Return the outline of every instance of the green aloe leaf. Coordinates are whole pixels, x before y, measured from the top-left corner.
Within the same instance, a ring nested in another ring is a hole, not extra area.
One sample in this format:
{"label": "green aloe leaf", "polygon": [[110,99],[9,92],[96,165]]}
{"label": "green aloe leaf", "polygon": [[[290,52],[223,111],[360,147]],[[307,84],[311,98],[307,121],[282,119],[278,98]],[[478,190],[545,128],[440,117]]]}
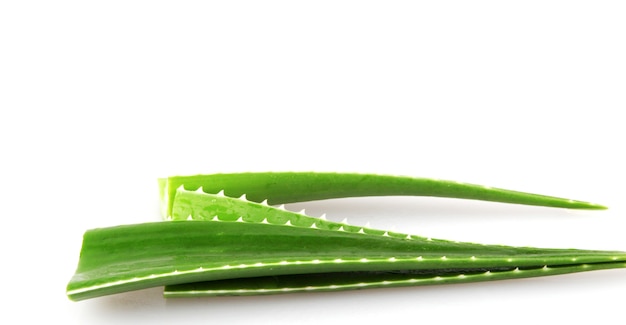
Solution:
{"label": "green aloe leaf", "polygon": [[[457,282],[498,278],[515,278],[527,271],[526,275],[542,275],[557,274],[564,270],[576,271],[626,267],[626,253],[564,249],[521,248],[450,242],[419,238],[403,239],[380,235],[367,235],[351,232],[249,222],[243,221],[179,221],[147,223],[89,230],[85,233],[79,265],[67,288],[67,295],[74,301],[149,287],[231,279],[310,274],[338,274],[336,282],[328,280],[329,286],[346,286],[346,272],[387,272],[404,274],[400,279],[380,276],[357,278],[359,282],[368,281],[408,284],[413,279],[420,279],[421,274],[411,275],[412,271],[427,272],[434,284],[438,277],[446,278],[454,275]],[[296,284],[306,284],[305,288],[316,284],[298,280]],[[169,292],[178,290],[170,287]],[[237,290],[248,288],[238,286]],[[218,289],[217,294],[225,294]],[[206,294],[216,294],[214,290]],[[483,273],[482,277],[473,275]]]}
{"label": "green aloe leaf", "polygon": [[266,200],[270,205],[335,198],[373,196],[424,196],[457,198],[532,205],[578,209],[607,209],[603,206],[587,202],[514,191],[452,181],[384,175],[347,173],[282,172],[244,173],[165,177],[160,182],[163,216],[171,216],[174,196],[181,185],[187,190],[196,190],[201,188],[208,193],[216,193],[223,191],[226,196],[237,197],[245,194],[248,200],[259,202]]}
{"label": "green aloe leaf", "polygon": [[[355,191],[339,185],[330,188],[318,185],[318,192],[331,191],[326,196],[303,190],[304,185],[292,182],[297,189],[284,186],[266,192],[260,187],[251,186],[253,195],[242,195],[238,198],[229,197],[240,193],[223,182],[208,190],[199,181],[205,176],[196,176],[198,183],[192,186],[179,184],[171,179],[161,181],[162,196],[167,202],[168,217],[176,221],[139,224],[89,230],[85,233],[78,267],[67,288],[69,299],[78,300],[156,286],[166,286],[165,295],[169,297],[210,295],[239,295],[338,290],[398,286],[469,282],[539,276],[626,267],[626,253],[621,252],[500,246],[454,242],[348,225],[311,217],[270,206],[262,197],[274,198],[274,203],[355,195],[391,195],[391,190]],[[529,194],[500,193],[497,189],[495,194],[515,199],[555,206],[568,203],[575,207],[589,208],[598,206]],[[481,195],[446,192],[444,196],[480,199]],[[352,174],[344,180],[354,180],[356,175]],[[267,186],[267,173],[261,182]]]}

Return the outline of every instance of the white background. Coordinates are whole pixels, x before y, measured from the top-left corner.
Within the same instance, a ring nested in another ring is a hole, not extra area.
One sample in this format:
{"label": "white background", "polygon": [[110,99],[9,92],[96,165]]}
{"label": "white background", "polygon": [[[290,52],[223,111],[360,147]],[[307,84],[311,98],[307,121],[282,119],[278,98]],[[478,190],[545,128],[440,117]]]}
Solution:
{"label": "white background", "polygon": [[29,323],[56,320],[64,324],[327,323],[397,322],[494,323],[599,322],[622,318],[626,270],[599,271],[573,275],[476,284],[292,295],[164,300],[159,288],[77,302],[67,300],[64,289],[77,264],[82,233],[89,228],[159,220],[156,177],[179,174],[255,171],[346,171],[442,178],[597,202],[611,207],[606,211],[577,211],[428,198],[356,199],[291,205],[294,210],[305,206],[314,217],[325,212],[332,218],[439,238],[501,244],[626,250],[626,214],[623,110],[626,106],[626,5],[620,1],[237,1],[108,1],[4,1],[0,3],[0,192],[3,222],[1,239],[3,304],[0,323]]}

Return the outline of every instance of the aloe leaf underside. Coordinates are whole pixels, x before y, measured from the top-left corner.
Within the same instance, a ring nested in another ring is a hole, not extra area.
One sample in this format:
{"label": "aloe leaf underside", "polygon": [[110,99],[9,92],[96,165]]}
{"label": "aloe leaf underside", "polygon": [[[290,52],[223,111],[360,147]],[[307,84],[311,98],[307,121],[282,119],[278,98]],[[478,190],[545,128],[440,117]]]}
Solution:
{"label": "aloe leaf underside", "polygon": [[164,216],[174,221],[139,224],[89,230],[85,233],[78,267],[67,288],[69,299],[78,300],[156,286],[165,286],[165,297],[268,294],[307,291],[329,291],[367,288],[472,282],[530,277],[626,267],[626,253],[569,249],[548,249],[475,244],[433,239],[412,235],[354,226],[311,217],[271,206],[275,204],[341,197],[388,195],[419,195],[481,199],[502,202],[576,208],[596,209],[604,207],[584,202],[452,182],[389,176],[322,173],[249,173],[179,177],[160,180]]}

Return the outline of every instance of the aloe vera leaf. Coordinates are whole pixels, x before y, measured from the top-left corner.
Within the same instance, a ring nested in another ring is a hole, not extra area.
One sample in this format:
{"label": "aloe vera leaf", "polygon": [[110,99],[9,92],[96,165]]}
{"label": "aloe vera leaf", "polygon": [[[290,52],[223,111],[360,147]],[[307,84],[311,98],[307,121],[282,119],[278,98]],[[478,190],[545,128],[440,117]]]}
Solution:
{"label": "aloe vera leaf", "polygon": [[394,271],[370,272],[343,272],[312,274],[303,274],[268,276],[253,278],[243,278],[200,282],[166,286],[164,290],[164,298],[215,296],[230,296],[265,295],[304,292],[317,292],[399,287],[449,284],[505,280],[565,274],[595,270],[622,268],[626,267],[625,263],[609,263],[584,264],[571,266],[537,266],[521,268],[515,267],[434,270]]}
{"label": "aloe vera leaf", "polygon": [[163,213],[164,217],[170,216],[172,212],[172,203],[177,189],[181,186],[188,190],[196,190],[201,187],[208,193],[217,193],[223,190],[226,196],[237,197],[246,194],[249,200],[259,202],[267,199],[270,205],[344,197],[406,195],[457,198],[532,205],[578,209],[605,209],[606,207],[597,204],[554,197],[495,188],[486,186],[434,179],[384,175],[347,173],[283,172],[269,172],[267,173],[239,173],[167,177],[169,178],[159,180]]}
{"label": "aloe vera leaf", "polygon": [[[241,279],[233,279],[167,286],[163,294],[167,297],[187,297],[198,296],[270,294],[307,291],[327,291],[370,288],[472,282],[502,279],[510,279],[561,274],[603,269],[624,267],[624,263],[596,263],[592,268],[586,264],[544,267],[544,265],[527,266],[521,269],[517,266],[507,265],[485,269],[423,269],[388,272],[349,272],[321,274],[279,275]],[[244,196],[237,198],[225,197],[222,193],[216,194],[205,193],[202,189],[187,191],[181,187],[176,192],[172,217],[175,220],[206,220],[241,223],[258,223],[354,233],[363,236],[385,237],[389,240],[415,240],[432,243],[465,245],[465,253],[470,253],[469,248],[476,248],[477,244],[455,242],[342,224],[287,211],[263,204],[247,201]],[[479,249],[485,245],[478,245]]]}
{"label": "aloe vera leaf", "polygon": [[244,220],[231,222],[219,221],[179,221],[139,224],[89,230],[85,233],[78,267],[67,287],[67,296],[74,301],[149,287],[219,280],[300,274],[421,270],[439,270],[462,269],[466,272],[490,270],[499,270],[503,267],[534,268],[541,266],[580,266],[590,270],[612,267],[625,267],[626,253],[620,252],[590,251],[567,249],[542,249],[460,243],[424,239],[419,237],[408,239],[369,235],[342,231],[248,222]]}

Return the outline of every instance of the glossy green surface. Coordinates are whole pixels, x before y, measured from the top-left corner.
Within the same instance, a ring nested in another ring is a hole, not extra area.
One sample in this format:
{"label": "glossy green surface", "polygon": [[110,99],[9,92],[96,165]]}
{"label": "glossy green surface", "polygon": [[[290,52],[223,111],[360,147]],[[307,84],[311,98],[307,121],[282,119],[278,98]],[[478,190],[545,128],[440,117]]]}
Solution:
{"label": "glossy green surface", "polygon": [[171,297],[214,295],[242,295],[282,293],[304,291],[321,291],[470,282],[540,276],[626,267],[626,253],[569,249],[547,249],[475,244],[441,240],[338,223],[274,207],[269,204],[354,196],[391,195],[421,195],[475,199],[559,207],[598,209],[605,207],[583,202],[445,181],[374,175],[319,173],[247,173],[175,177],[159,180],[165,218],[175,221],[139,224],[89,230],[85,233],[78,267],[67,287],[68,297],[73,300],[81,300],[105,295],[157,286],[166,286],[165,295]]}
{"label": "glossy green surface", "polygon": [[444,270],[463,269],[463,273],[494,271],[506,268],[539,268],[545,266],[580,266],[585,264],[587,269],[626,266],[626,253],[610,252],[506,247],[421,239],[404,239],[347,232],[258,223],[211,221],[172,221],[130,225],[90,230],[85,233],[79,265],[67,288],[69,299],[79,300],[148,287],[217,280],[284,275],[363,271]]}
{"label": "glossy green surface", "polygon": [[448,284],[516,279],[564,274],[594,270],[598,270],[625,267],[619,263],[597,263],[592,265],[558,266],[507,267],[474,269],[470,268],[435,270],[409,270],[366,272],[355,272],[283,275],[252,278],[242,278],[165,286],[164,297],[236,296],[247,295],[263,295],[302,292],[352,290],[378,288]]}
{"label": "glossy green surface", "polygon": [[192,191],[202,187],[205,192],[214,194],[223,191],[226,196],[237,197],[245,194],[250,201],[261,202],[267,198],[269,205],[335,198],[369,196],[426,196],[470,199],[519,204],[580,209],[606,209],[603,206],[591,203],[547,196],[450,181],[422,178],[369,174],[340,173],[288,172],[270,172],[266,173],[248,173],[177,176],[160,180],[163,215],[171,216],[173,199],[177,189],[181,186]]}

